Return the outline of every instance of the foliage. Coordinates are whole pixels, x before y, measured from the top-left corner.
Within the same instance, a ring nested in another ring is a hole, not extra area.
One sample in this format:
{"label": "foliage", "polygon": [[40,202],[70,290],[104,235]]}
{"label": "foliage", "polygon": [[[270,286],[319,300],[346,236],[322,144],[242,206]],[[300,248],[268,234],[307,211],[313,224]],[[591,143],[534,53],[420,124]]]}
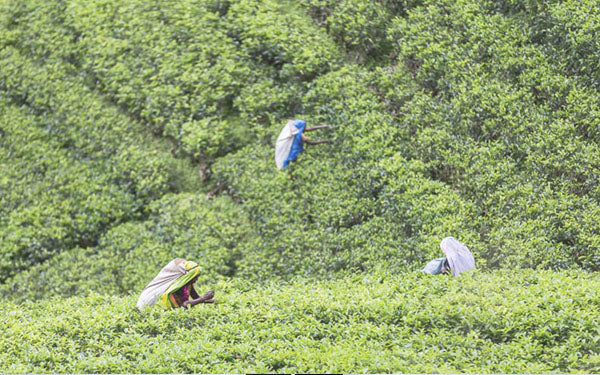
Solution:
{"label": "foliage", "polygon": [[[26,199],[18,194],[16,168],[2,180],[11,195],[3,201],[3,211],[16,216],[3,221],[3,267],[34,265],[64,251],[102,253],[97,245],[114,224],[148,217],[150,205],[170,190],[204,191],[218,187],[241,207],[227,206],[225,217],[236,217],[239,209],[260,239],[241,236],[248,251],[236,256],[235,275],[259,279],[299,274],[326,277],[363,270],[416,268],[439,252],[437,243],[450,234],[469,244],[482,267],[599,269],[599,222],[597,94],[588,47],[592,47],[597,11],[591,7],[576,8],[573,2],[532,1],[474,2],[469,0],[433,2],[302,1],[297,7],[285,2],[261,1],[159,2],[22,2],[2,1],[3,65],[0,82],[7,107],[18,107],[48,131],[47,139],[68,150],[55,157],[47,145],[48,167],[82,182],[71,201],[55,198],[72,207],[105,187],[89,180],[96,179],[124,188],[100,193],[96,206],[81,224],[67,224],[80,213],[35,200],[43,208],[17,219]],[[333,129],[321,132],[332,144],[308,149],[288,173],[277,173],[272,164],[272,141],[287,116],[304,117],[310,125],[328,122]],[[174,176],[195,174],[161,151],[155,156],[137,146],[153,143],[140,134],[152,132],[173,140],[173,155],[189,155],[198,165],[203,180],[181,188]],[[35,172],[37,161],[21,155],[6,161],[5,165]],[[342,62],[342,51],[375,59],[379,67]],[[48,223],[47,219],[61,217],[65,225]],[[193,237],[208,230],[200,225]],[[68,156],[73,168],[60,161]],[[33,191],[22,196],[43,196]]]}
{"label": "foliage", "polygon": [[[473,203],[472,225],[487,248],[488,265],[565,268],[575,264],[588,269],[597,269],[597,247],[584,245],[597,241],[597,225],[576,218],[587,217],[597,211],[596,167],[597,163],[596,140],[588,125],[596,113],[582,108],[589,108],[588,100],[599,95],[562,64],[555,64],[555,51],[570,51],[571,47],[552,38],[540,38],[538,26],[553,28],[554,17],[544,12],[535,16],[526,13],[529,5],[517,12],[496,13],[495,3],[465,1],[426,4],[410,13],[408,17],[396,19],[389,35],[396,42],[401,75],[382,78],[387,88],[386,100],[392,105],[401,104],[394,121],[408,124],[396,139],[405,157],[426,161],[431,177],[452,185],[463,198]],[[395,82],[405,83],[407,73],[425,92],[407,98],[405,93],[393,88]],[[554,15],[560,6],[540,2],[539,6]]]}
{"label": "foliage", "polygon": [[200,282],[220,280],[236,273],[239,260],[252,250],[249,246],[252,242],[254,233],[243,213],[227,196],[208,201],[203,196],[187,193],[183,194],[169,194],[151,204],[149,218],[142,222],[130,222],[114,226],[100,237],[98,245],[92,248],[75,248],[61,253],[48,261],[30,268],[8,280],[0,288],[0,292],[5,296],[20,301],[48,296],[63,296],[86,295],[93,291],[97,293],[120,295],[142,290],[160,269],[172,259],[178,257],[197,261],[203,270]]}
{"label": "foliage", "polygon": [[373,60],[386,63],[391,51],[391,43],[386,37],[386,31],[394,15],[405,15],[408,10],[416,6],[421,1],[417,0],[399,1],[388,1],[344,0],[340,1],[324,0],[301,0],[301,4],[311,16],[316,24],[325,28],[330,35],[346,50],[350,57],[355,57],[355,62],[364,63]]}
{"label": "foliage", "polygon": [[6,98],[0,101],[3,135],[0,165],[2,169],[2,195],[0,237],[2,279],[26,267],[47,259],[54,254],[78,246],[93,246],[97,240],[97,235],[113,224],[141,217],[146,205],[169,190],[170,164],[164,153],[154,148],[137,124],[114,108],[107,107],[101,99],[81,85],[81,79],[70,76],[60,64],[50,63],[41,66],[24,57],[11,46],[0,52],[3,69],[0,73],[0,88],[7,93]]}
{"label": "foliage", "polygon": [[[0,372],[599,372],[597,272],[600,268],[600,135],[598,41],[600,10],[594,1],[517,0],[291,1],[260,0],[124,1],[0,0],[0,292],[5,302],[0,308]],[[219,304],[183,311],[137,313],[132,307],[139,292],[167,261],[180,256],[199,262],[203,268],[202,284],[217,288]],[[440,254],[439,240],[451,235],[468,244],[483,272],[460,278],[432,278],[411,272]],[[304,118],[310,126],[327,123],[332,129],[306,134],[311,138],[328,138],[330,144],[307,148],[290,168],[278,172],[273,161],[274,140],[288,118]]]}
{"label": "foliage", "polygon": [[[168,7],[161,2],[136,1],[125,4],[103,1],[91,2],[75,2],[66,9],[66,21],[79,37],[77,46],[85,52],[81,60],[82,68],[94,77],[96,87],[149,125],[153,131],[174,139],[183,151],[198,159],[210,159],[243,146],[249,139],[236,137],[236,127],[249,127],[254,134],[262,134],[259,124],[291,114],[295,111],[306,81],[334,65],[338,55],[337,48],[299,13],[288,12],[275,1],[246,1],[215,8],[216,4],[203,1],[171,3]],[[225,121],[231,116],[242,116],[240,121]]]}
{"label": "foliage", "polygon": [[559,272],[527,271],[466,274],[458,278],[407,273],[399,276],[359,275],[334,281],[298,280],[290,284],[271,283],[263,287],[232,282],[202,285],[202,289],[215,289],[217,299],[215,305],[199,305],[190,310],[163,311],[157,308],[138,312],[134,307],[137,296],[115,297],[93,294],[87,297],[57,298],[17,305],[5,303],[0,306],[2,337],[0,341],[0,372],[141,373],[229,373],[236,372],[417,373],[441,372],[470,373],[597,372],[600,349],[598,330],[600,298],[597,278],[581,272]]}

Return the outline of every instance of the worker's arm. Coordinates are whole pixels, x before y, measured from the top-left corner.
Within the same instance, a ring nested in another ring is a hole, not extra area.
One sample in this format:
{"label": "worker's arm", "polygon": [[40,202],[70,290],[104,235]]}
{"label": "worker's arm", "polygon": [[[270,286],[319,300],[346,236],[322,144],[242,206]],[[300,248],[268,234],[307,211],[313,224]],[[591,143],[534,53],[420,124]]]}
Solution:
{"label": "worker's arm", "polygon": [[213,291],[209,291],[202,296],[195,299],[190,300],[186,301],[183,302],[182,307],[187,308],[194,306],[201,303],[213,303],[214,292]]}
{"label": "worker's arm", "polygon": [[322,129],[330,128],[330,126],[328,125],[320,125],[316,126],[307,128],[306,127],[304,131],[306,132],[315,130]]}
{"label": "worker's arm", "polygon": [[193,298],[191,299],[196,299],[200,297],[195,289],[193,285],[191,285],[190,288],[190,296]]}
{"label": "worker's arm", "polygon": [[442,263],[441,273],[444,274],[448,273],[450,270],[449,264],[447,258],[444,258],[443,262]]}
{"label": "worker's arm", "polygon": [[310,141],[303,133],[301,136],[302,141],[310,145],[315,145],[320,144],[327,143],[330,141],[326,140],[324,140]]}
{"label": "worker's arm", "polygon": [[312,145],[316,145],[320,144],[327,143],[330,141],[328,140],[322,140],[310,141],[308,140],[304,142],[308,143],[306,144]]}

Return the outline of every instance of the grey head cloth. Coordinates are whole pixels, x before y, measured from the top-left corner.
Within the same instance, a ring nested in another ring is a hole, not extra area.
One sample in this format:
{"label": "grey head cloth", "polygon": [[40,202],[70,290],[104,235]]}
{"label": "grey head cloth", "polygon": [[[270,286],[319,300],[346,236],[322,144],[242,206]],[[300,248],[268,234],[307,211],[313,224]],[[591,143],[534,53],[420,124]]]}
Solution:
{"label": "grey head cloth", "polygon": [[472,254],[464,244],[452,237],[446,237],[441,241],[440,246],[447,259],[453,275],[457,276],[461,273],[475,268],[475,262]]}

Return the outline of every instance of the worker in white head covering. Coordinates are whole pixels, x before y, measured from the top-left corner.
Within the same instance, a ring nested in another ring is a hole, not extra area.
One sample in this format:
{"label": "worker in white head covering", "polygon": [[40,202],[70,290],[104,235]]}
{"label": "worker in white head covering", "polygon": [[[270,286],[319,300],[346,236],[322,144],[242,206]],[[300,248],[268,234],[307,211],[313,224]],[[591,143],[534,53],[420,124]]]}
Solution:
{"label": "worker in white head covering", "polygon": [[322,125],[306,128],[306,121],[297,119],[289,120],[280,133],[276,143],[275,156],[276,167],[280,170],[287,167],[290,163],[296,161],[299,154],[303,152],[305,143],[309,145],[315,145],[329,142],[326,140],[321,140],[311,141],[302,133],[321,129],[325,129],[329,128],[329,125]]}
{"label": "worker in white head covering", "polygon": [[442,273],[445,273],[449,268],[454,276],[458,276],[460,273],[468,271],[475,268],[475,262],[472,254],[464,244],[452,237],[446,237],[441,241],[440,246],[443,252],[446,257],[446,261],[443,262],[442,269]]}

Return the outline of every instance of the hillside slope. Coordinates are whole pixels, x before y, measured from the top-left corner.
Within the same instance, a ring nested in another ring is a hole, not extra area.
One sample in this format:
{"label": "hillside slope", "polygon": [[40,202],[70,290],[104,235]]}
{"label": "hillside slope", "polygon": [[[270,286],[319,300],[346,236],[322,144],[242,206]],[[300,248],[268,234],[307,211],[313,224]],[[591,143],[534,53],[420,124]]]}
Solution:
{"label": "hillside slope", "polygon": [[[600,372],[598,273],[600,269],[600,94],[599,43],[600,11],[597,1],[509,0],[380,0],[199,0],[179,1],[143,0],[0,0],[0,282],[1,372]],[[164,264],[177,256],[197,261],[203,269],[200,285],[217,290],[217,304],[186,311],[134,311],[135,297]],[[274,141],[288,118],[303,118],[311,125],[329,123],[332,128],[307,135],[332,141],[306,150],[288,170],[277,171],[274,161]],[[479,271],[462,278],[426,277],[414,271],[440,254],[439,243],[446,236],[455,236],[473,251]]]}
{"label": "hillside slope", "polygon": [[[128,231],[130,221],[160,221],[160,197],[188,190],[203,195],[219,186],[225,209],[218,214],[233,220],[242,215],[251,229],[237,239],[239,251],[219,256],[212,277],[236,275],[256,279],[301,275],[330,276],[375,269],[400,270],[416,268],[439,253],[439,241],[450,234],[469,244],[482,268],[578,268],[597,271],[600,261],[598,166],[598,96],[593,55],[598,9],[592,5],[579,7],[573,2],[479,2],[467,1],[429,2],[303,1],[297,4],[268,1],[125,2],[101,1],[2,1],[1,90],[8,112],[28,119],[3,118],[4,123],[24,122],[44,133],[40,154],[16,155],[3,145],[4,194],[1,243],[4,275],[6,288],[32,289],[27,269],[50,260],[59,269],[66,269],[83,252],[102,264],[124,251],[121,241],[110,245],[111,231]],[[329,123],[333,129],[322,134],[333,143],[308,149],[287,173],[278,172],[273,165],[273,141],[287,117],[304,117],[310,124]],[[143,247],[169,246],[166,255],[200,258],[206,255],[200,243],[180,242],[151,229],[153,239]],[[100,182],[84,182],[61,193],[57,179],[38,170],[41,159],[58,174],[67,168],[49,150],[55,147],[72,160],[66,174],[75,181],[99,180],[125,193],[110,191]],[[33,140],[4,125],[8,144],[27,144]],[[200,236],[215,229],[208,222],[172,236]],[[36,185],[49,187],[44,195],[21,188],[37,173]],[[144,254],[135,238],[145,234],[133,229],[131,254]],[[74,293],[85,293],[93,288],[85,283]]]}

